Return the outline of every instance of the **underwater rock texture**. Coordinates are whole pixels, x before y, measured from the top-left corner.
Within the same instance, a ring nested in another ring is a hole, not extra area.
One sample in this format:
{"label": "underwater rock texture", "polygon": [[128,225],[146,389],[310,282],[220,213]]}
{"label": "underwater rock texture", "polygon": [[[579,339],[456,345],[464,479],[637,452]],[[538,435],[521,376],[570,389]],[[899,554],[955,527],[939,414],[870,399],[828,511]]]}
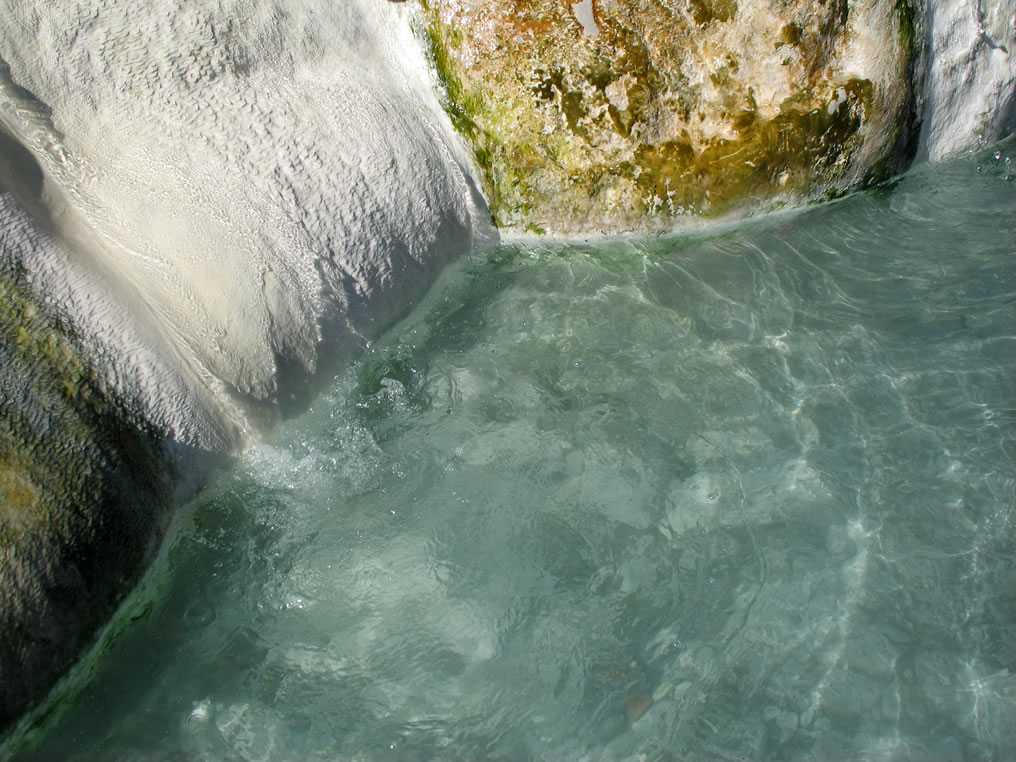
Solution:
{"label": "underwater rock texture", "polygon": [[446,88],[448,113],[474,146],[493,213],[501,227],[563,233],[666,229],[684,215],[716,217],[734,209],[771,206],[783,200],[831,193],[893,174],[914,154],[918,129],[915,96],[918,32],[909,2],[825,0],[580,0],[423,0],[432,54]]}

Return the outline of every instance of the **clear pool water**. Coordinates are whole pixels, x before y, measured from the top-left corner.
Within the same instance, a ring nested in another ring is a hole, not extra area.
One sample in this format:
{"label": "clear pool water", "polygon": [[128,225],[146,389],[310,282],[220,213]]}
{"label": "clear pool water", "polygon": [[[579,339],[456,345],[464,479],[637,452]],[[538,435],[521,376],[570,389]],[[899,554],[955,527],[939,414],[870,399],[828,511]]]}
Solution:
{"label": "clear pool water", "polygon": [[1016,146],[1012,141],[985,152],[917,170],[894,185],[810,209],[664,240],[528,241],[472,253],[449,272],[423,305],[340,377],[306,415],[285,425],[186,509],[149,580],[78,678],[83,687],[51,708],[22,759],[227,760],[998,759],[1016,748]]}

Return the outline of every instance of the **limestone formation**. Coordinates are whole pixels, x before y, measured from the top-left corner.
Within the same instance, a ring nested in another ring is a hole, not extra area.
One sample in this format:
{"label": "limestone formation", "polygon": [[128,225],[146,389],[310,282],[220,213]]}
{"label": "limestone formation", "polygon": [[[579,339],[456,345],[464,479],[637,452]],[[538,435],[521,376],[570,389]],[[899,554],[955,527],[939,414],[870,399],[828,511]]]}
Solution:
{"label": "limestone formation", "polygon": [[831,194],[893,174],[912,156],[917,135],[914,68],[918,49],[914,17],[907,0],[580,0],[423,0],[427,35],[452,119],[472,144],[496,221],[505,228],[567,233],[668,229],[687,216],[718,217],[735,210],[770,208],[788,200]]}

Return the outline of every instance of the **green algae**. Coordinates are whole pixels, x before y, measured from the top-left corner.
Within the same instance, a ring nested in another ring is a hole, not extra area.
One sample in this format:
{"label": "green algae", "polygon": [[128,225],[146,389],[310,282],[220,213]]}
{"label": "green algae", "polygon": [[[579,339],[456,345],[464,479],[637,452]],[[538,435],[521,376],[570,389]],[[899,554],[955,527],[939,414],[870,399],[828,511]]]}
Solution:
{"label": "green algae", "polygon": [[[772,119],[760,119],[751,94],[739,109],[727,116],[737,133],[736,139],[718,139],[699,147],[690,140],[671,140],[657,145],[647,144],[636,147],[633,160],[606,166],[595,166],[573,177],[572,185],[585,186],[591,196],[596,194],[606,178],[634,184],[643,200],[639,213],[649,214],[717,216],[749,201],[766,198],[775,187],[785,194],[806,193],[820,175],[825,182],[839,179],[852,151],[859,147],[864,114],[872,98],[871,82],[856,79],[845,81],[837,91],[843,98],[824,102],[814,109],[803,106],[813,98],[802,94],[785,102],[783,111]],[[486,163],[507,169],[490,173],[495,198],[503,208],[506,201],[513,200],[509,212],[525,218],[531,208],[541,208],[547,199],[539,197],[526,179],[534,169],[547,167],[534,150],[514,144],[512,161],[488,159]],[[573,128],[572,132],[581,137],[583,132]]]}
{"label": "green algae", "polygon": [[803,37],[803,30],[800,24],[796,22],[789,22],[782,27],[780,31],[780,40],[777,46],[785,44],[797,46],[801,44]]}
{"label": "green algae", "polygon": [[30,465],[22,454],[8,448],[4,451],[0,451],[0,504],[5,510],[4,525],[0,530],[0,541],[8,543],[12,540],[14,532],[21,531],[23,522],[33,517],[29,509],[39,502],[39,492],[30,475]]}
{"label": "green algae", "polygon": [[915,11],[911,0],[895,0],[894,7],[899,36],[900,46],[904,54],[901,65],[905,66],[907,61],[911,61],[917,52],[916,46],[918,37],[916,28]]}
{"label": "green algae", "polygon": [[0,526],[0,538],[8,544],[39,531],[65,533],[69,522],[61,514],[74,495],[88,494],[83,478],[88,473],[77,466],[65,474],[60,462],[64,458],[47,445],[53,430],[59,431],[66,443],[88,442],[98,434],[93,423],[109,413],[102,394],[98,394],[91,369],[74,350],[61,328],[42,312],[12,273],[0,273],[0,339],[8,373],[19,378],[22,405],[5,404],[3,424],[0,428],[0,491],[5,497]]}

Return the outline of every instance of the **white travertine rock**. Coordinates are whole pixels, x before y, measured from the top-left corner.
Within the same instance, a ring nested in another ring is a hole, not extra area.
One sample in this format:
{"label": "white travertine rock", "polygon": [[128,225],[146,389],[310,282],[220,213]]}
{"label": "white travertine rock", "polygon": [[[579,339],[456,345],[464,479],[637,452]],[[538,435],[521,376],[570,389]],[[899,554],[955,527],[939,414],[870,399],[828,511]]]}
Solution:
{"label": "white travertine rock", "polygon": [[1016,0],[973,0],[942,2],[927,0],[925,7],[927,76],[923,125],[918,157],[938,159],[999,140],[1016,129]]}
{"label": "white travertine rock", "polygon": [[[105,279],[110,302],[130,301],[129,320],[149,318],[191,375],[216,388],[225,418],[245,429],[250,422],[236,418],[235,400],[258,422],[317,372],[323,355],[365,341],[409,306],[451,256],[469,246],[477,219],[467,168],[433,96],[426,65],[398,7],[366,2],[281,4],[265,0],[183,4],[175,0],[91,0],[27,3],[6,1],[0,51],[9,71],[0,83],[0,124],[39,160],[50,198],[62,198],[56,228],[94,275]],[[93,310],[113,309],[104,296],[93,294]],[[98,330],[98,321],[82,315],[82,323]]]}
{"label": "white travertine rock", "polygon": [[491,229],[466,158],[437,101],[431,72],[407,21],[408,8],[367,0],[279,2],[272,0],[39,0],[0,0],[0,382],[0,700],[0,737],[18,716],[38,703],[91,639],[142,572],[165,528],[176,495],[259,428],[302,405],[334,364],[376,335],[420,298],[445,263]]}

